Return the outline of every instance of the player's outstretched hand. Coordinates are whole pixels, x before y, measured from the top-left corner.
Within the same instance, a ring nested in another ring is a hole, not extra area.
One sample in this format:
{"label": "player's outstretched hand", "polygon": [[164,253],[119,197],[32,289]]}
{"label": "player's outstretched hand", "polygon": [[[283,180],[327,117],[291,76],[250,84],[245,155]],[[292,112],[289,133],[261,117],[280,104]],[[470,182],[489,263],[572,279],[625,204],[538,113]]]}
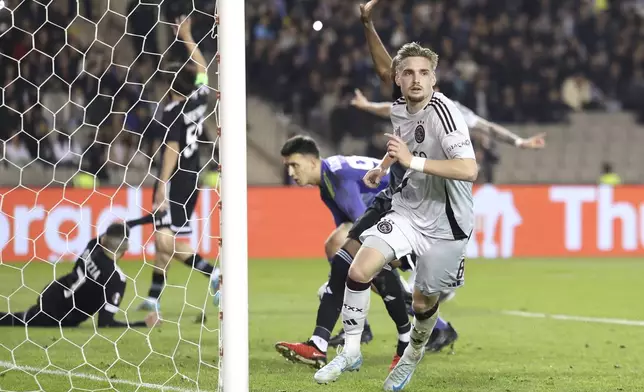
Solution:
{"label": "player's outstretched hand", "polygon": [[519,146],[522,148],[533,149],[540,149],[544,148],[546,144],[545,139],[545,133],[539,133],[539,134],[524,140],[522,140]]}
{"label": "player's outstretched hand", "polygon": [[151,328],[159,324],[161,324],[161,320],[159,316],[159,312],[154,311],[149,313],[148,314],[145,319],[145,322],[148,327]]}
{"label": "player's outstretched hand", "polygon": [[386,135],[389,139],[387,146],[387,151],[390,157],[397,159],[402,166],[406,168],[409,168],[411,162],[412,156],[405,142],[399,137],[395,135],[387,133]]}
{"label": "player's outstretched hand", "polygon": [[176,26],[173,26],[173,30],[178,37],[184,39],[191,36],[191,19],[183,15],[175,19]]}
{"label": "player's outstretched hand", "polygon": [[166,193],[165,188],[165,184],[160,184],[156,192],[154,197],[153,208],[153,213],[156,214],[161,211],[165,211],[168,207],[168,203],[165,197]]}
{"label": "player's outstretched hand", "polygon": [[355,89],[354,92],[354,96],[350,102],[351,105],[361,109],[365,107],[369,104],[368,100],[359,89]]}
{"label": "player's outstretched hand", "polygon": [[361,18],[362,23],[367,24],[371,22],[371,16],[373,9],[375,6],[379,1],[380,0],[371,0],[365,4],[361,4],[359,5]]}
{"label": "player's outstretched hand", "polygon": [[377,166],[367,172],[363,178],[363,181],[367,187],[372,188],[376,188],[380,185],[381,179],[385,176],[386,172],[379,166]]}

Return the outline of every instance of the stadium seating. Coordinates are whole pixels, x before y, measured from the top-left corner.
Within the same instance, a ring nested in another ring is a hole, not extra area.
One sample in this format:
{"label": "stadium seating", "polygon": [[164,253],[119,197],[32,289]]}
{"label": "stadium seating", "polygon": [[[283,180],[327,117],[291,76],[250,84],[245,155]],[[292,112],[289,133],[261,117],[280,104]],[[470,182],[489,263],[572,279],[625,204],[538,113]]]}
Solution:
{"label": "stadium seating", "polygon": [[642,179],[641,168],[644,163],[644,157],[638,150],[644,141],[644,133],[641,126],[635,123],[632,115],[624,113],[602,114],[588,114],[584,113],[571,116],[571,124],[542,126],[516,126],[512,128],[519,134],[527,136],[542,132],[547,132],[548,148],[542,151],[534,152],[516,149],[510,146],[500,145],[501,164],[497,166],[496,179],[498,183],[537,183],[541,182],[558,183],[596,183],[600,173],[602,162],[611,162],[615,169],[621,176],[625,183],[640,183]]}
{"label": "stadium seating", "polygon": [[[521,150],[505,145],[498,145],[501,157],[501,164],[497,166],[496,183],[533,183],[537,182],[591,184],[596,182],[600,174],[601,164],[605,161],[610,162],[626,183],[638,183],[642,181],[641,167],[644,167],[644,156],[639,151],[640,146],[644,144],[644,133],[641,126],[636,123],[632,115],[624,113],[602,114],[582,113],[571,116],[571,123],[558,125],[532,125],[514,126],[512,129],[521,135],[528,136],[543,132],[547,133],[548,149],[536,152]],[[285,132],[270,133],[266,127],[261,130],[249,131],[249,182],[253,184],[272,184],[281,183],[281,164],[279,160],[279,145],[287,136]],[[35,184],[44,185],[49,183],[54,175],[53,166],[44,167],[39,164],[33,164],[24,169],[23,175]],[[8,186],[19,183],[20,170],[14,166],[0,164],[0,185]],[[126,178],[129,184],[151,183],[152,179],[145,170],[128,170]],[[74,169],[58,168],[55,172],[55,179],[59,184],[71,178],[74,173]],[[112,181],[119,183],[125,176],[124,169],[118,169],[113,172]],[[261,150],[260,142],[268,143],[274,148]],[[331,149],[327,145],[323,146],[326,155],[330,153]],[[255,111],[250,111],[248,117],[253,118]],[[284,139],[270,139],[277,136]]]}
{"label": "stadium seating", "polygon": [[[541,157],[566,151],[565,158],[558,159],[564,170],[521,173],[511,167],[499,167],[495,182],[527,181],[594,182],[600,163],[586,162],[591,158],[570,156],[592,140],[573,134],[585,125],[577,113],[566,119],[573,112],[564,102],[572,103],[578,97],[563,88],[565,81],[580,77],[590,83],[591,96],[581,104],[582,111],[602,112],[593,118],[609,117],[589,124],[610,123],[615,109],[642,112],[637,104],[642,84],[632,66],[631,53],[639,46],[634,34],[625,34],[638,24],[632,10],[616,3],[603,12],[593,7],[593,2],[558,1],[554,2],[508,1],[445,1],[425,2],[408,0],[382,5],[376,16],[376,26],[386,46],[392,51],[407,40],[417,40],[434,48],[441,57],[438,72],[442,91],[491,120],[508,124],[513,129],[519,124],[543,124],[548,130],[549,149]],[[332,141],[336,152],[364,153],[369,136],[382,122],[344,109],[355,87],[360,87],[373,100],[389,100],[386,89],[380,89],[356,14],[357,1],[338,2],[317,0],[305,2],[257,2],[255,7],[249,7],[249,47],[247,51],[249,92],[270,102],[325,140]],[[500,147],[502,162],[514,162],[517,151]],[[601,158],[612,161],[621,159],[610,155],[611,148],[602,148]],[[322,30],[316,33],[311,26],[315,17],[325,22]],[[620,123],[637,133],[634,123],[625,114]],[[630,166],[615,162],[618,171],[629,170]],[[576,124],[568,135],[568,122]],[[619,36],[620,45],[610,45]],[[338,137],[352,132],[353,137]],[[635,176],[624,173],[627,180]]]}

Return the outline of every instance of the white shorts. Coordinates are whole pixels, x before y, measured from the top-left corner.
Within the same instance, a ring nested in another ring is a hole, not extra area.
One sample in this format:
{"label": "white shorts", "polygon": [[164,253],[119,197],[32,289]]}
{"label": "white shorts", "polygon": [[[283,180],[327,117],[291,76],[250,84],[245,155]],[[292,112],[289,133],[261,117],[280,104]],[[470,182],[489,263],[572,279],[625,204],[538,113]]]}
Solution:
{"label": "white shorts", "polygon": [[396,260],[412,255],[416,262],[409,262],[416,271],[415,287],[425,295],[430,295],[444,290],[458,288],[464,284],[464,263],[468,239],[452,240],[434,238],[422,235],[418,230],[414,228],[409,220],[396,212],[391,212],[384,217],[375,225],[367,230],[359,238],[364,243],[367,238],[373,236],[379,238],[388,244],[393,250]]}

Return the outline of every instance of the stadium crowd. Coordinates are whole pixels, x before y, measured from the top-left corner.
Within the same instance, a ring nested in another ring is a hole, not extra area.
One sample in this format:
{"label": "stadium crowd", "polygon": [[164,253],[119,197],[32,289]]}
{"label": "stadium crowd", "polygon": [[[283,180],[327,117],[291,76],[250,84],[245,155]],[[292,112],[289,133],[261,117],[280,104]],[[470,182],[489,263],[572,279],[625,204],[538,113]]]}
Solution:
{"label": "stadium crowd", "polygon": [[[636,1],[532,0],[389,0],[381,2],[374,22],[385,46],[392,52],[408,41],[417,41],[436,50],[440,56],[438,74],[441,91],[492,121],[504,123],[548,123],[565,122],[570,111],[636,109],[644,119],[644,109],[636,103],[644,92],[644,25],[635,8]],[[369,137],[384,122],[349,105],[354,89],[359,87],[369,99],[377,101],[390,100],[390,86],[382,86],[373,69],[358,14],[357,1],[315,0],[306,1],[278,0],[266,1],[252,0],[247,2],[248,23],[247,70],[249,90],[275,102],[287,113],[301,120],[303,125],[325,136],[337,145],[347,133],[359,138]],[[381,145],[379,139],[369,143],[373,155]],[[315,20],[321,21],[323,26],[318,32],[312,27]],[[489,146],[488,159],[495,159],[493,148]]]}
{"label": "stadium crowd", "polygon": [[[84,33],[71,26],[80,12],[83,18],[96,24],[101,20],[99,5],[85,0],[78,9],[74,0],[65,8],[46,7],[36,2],[6,0],[0,12],[0,51],[0,84],[4,98],[0,110],[0,120],[4,125],[0,131],[0,141],[5,141],[2,163],[23,166],[31,162],[49,165],[80,165],[83,169],[104,179],[108,178],[109,170],[100,170],[113,164],[124,165],[131,163],[146,167],[145,159],[133,159],[138,148],[151,157],[157,149],[164,135],[159,121],[162,112],[155,103],[164,96],[156,91],[162,78],[149,79],[161,67],[162,50],[157,41],[158,7],[135,0],[130,0],[127,10],[129,16],[125,27],[129,33],[128,42],[135,54],[142,52],[145,36],[145,52],[135,60],[135,66],[129,67],[117,64],[114,59],[116,55],[108,44],[96,41],[89,45],[79,36]],[[211,57],[216,50],[216,41],[209,38],[215,6],[204,0],[194,2],[201,12],[195,14],[198,19],[194,33]],[[163,4],[163,19],[171,20],[192,10],[192,3],[188,5],[179,0],[166,0]],[[163,58],[163,63],[187,57],[183,45],[173,45]],[[143,158],[142,153],[134,158]]]}

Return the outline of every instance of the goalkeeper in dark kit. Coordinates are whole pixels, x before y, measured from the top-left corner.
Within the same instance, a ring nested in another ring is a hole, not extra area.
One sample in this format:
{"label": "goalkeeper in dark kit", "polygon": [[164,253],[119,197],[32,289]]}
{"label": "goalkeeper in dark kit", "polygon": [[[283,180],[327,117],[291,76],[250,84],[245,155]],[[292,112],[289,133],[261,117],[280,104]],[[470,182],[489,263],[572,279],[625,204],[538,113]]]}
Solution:
{"label": "goalkeeper in dark kit", "polygon": [[126,288],[126,276],[116,264],[128,248],[128,239],[129,229],[125,223],[114,223],[100,236],[89,241],[83,253],[77,260],[72,271],[47,285],[40,295],[36,304],[24,312],[10,313],[0,312],[0,326],[59,327],[76,327],[98,312],[98,327],[152,327],[160,321],[157,312],[150,312],[144,320],[130,323],[117,321],[114,317],[118,310]]}

